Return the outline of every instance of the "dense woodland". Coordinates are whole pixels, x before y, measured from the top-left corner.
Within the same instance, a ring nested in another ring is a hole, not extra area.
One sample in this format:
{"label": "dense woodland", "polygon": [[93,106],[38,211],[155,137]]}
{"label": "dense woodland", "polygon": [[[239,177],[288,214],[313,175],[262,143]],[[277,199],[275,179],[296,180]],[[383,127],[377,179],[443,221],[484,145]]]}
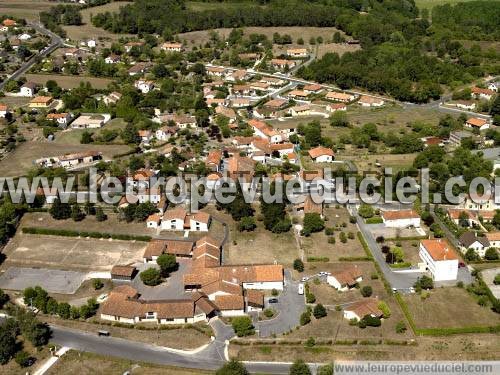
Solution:
{"label": "dense woodland", "polygon": [[[360,42],[363,50],[342,55],[328,54],[299,70],[298,75],[303,78],[323,83],[334,83],[344,89],[359,87],[383,94],[388,94],[399,100],[421,103],[437,99],[442,95],[445,87],[453,89],[488,74],[500,74],[500,54],[493,49],[482,48],[477,45],[466,48],[459,40],[498,40],[500,36],[500,1],[479,1],[433,7],[431,24],[428,11],[419,11],[413,0],[312,0],[308,1],[292,0],[245,1],[237,6],[219,6],[203,11],[189,10],[184,0],[137,0],[132,4],[122,7],[119,12],[97,14],[92,17],[93,24],[116,33],[136,33],[142,36],[156,33],[169,40],[175,33],[224,27],[265,26],[305,26],[336,27]],[[74,24],[80,21],[70,7],[59,6],[52,13],[52,23]],[[232,3],[240,1],[227,0]]]}

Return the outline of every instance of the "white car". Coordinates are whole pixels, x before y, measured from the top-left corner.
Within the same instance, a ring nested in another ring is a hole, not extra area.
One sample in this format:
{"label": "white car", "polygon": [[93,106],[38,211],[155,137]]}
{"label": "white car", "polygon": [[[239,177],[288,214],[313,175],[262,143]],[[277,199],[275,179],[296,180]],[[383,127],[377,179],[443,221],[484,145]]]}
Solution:
{"label": "white car", "polygon": [[305,282],[308,281],[309,278],[307,277],[302,277],[301,280],[301,282]]}
{"label": "white car", "polygon": [[100,303],[104,302],[108,297],[108,294],[103,294],[99,295],[96,299],[97,302]]}
{"label": "white car", "polygon": [[303,295],[304,293],[304,284],[300,283],[298,286],[298,293],[299,295]]}

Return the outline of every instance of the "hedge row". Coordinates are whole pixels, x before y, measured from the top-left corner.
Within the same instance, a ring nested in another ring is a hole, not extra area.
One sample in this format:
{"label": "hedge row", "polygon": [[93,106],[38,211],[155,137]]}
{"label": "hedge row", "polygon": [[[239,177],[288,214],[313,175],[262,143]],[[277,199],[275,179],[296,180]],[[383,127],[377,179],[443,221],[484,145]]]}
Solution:
{"label": "hedge row", "polygon": [[422,236],[415,236],[403,237],[385,238],[385,241],[409,241],[427,239],[428,237],[424,235]]}
{"label": "hedge row", "polygon": [[368,259],[373,260],[373,257],[369,248],[361,232],[358,231],[357,234],[358,239],[362,245]]}
{"label": "hedge row", "polygon": [[68,237],[87,237],[99,239],[104,238],[104,239],[127,240],[134,240],[139,241],[148,242],[153,238],[150,236],[139,236],[123,234],[116,234],[97,232],[77,231],[61,229],[40,228],[28,227],[22,228],[22,232],[27,234],[50,235]]}
{"label": "hedge row", "polygon": [[339,256],[338,261],[352,262],[361,261],[372,261],[372,257],[360,256],[358,257],[340,257]]}
{"label": "hedge row", "polygon": [[380,217],[373,217],[365,219],[365,223],[368,224],[378,224],[383,223],[383,219]]}
{"label": "hedge row", "polygon": [[415,334],[417,333],[417,329],[413,320],[413,318],[410,313],[407,305],[404,301],[399,293],[396,293],[395,296],[396,301],[397,301],[401,308],[406,318],[409,323],[410,327]]}
{"label": "hedge row", "polygon": [[307,262],[328,262],[331,260],[327,257],[307,257]]}

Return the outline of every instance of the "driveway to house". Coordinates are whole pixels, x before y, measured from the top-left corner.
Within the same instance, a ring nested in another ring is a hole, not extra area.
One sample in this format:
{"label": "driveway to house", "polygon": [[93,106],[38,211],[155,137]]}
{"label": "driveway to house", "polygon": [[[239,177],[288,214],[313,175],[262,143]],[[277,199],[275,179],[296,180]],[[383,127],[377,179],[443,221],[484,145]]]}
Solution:
{"label": "driveway to house", "polygon": [[373,237],[371,232],[368,226],[360,216],[359,216],[355,205],[349,205],[348,209],[351,214],[356,217],[358,227],[364,238],[373,257],[378,264],[386,279],[393,289],[402,290],[407,290],[413,286],[418,278],[426,274],[423,272],[412,272],[405,273],[399,272],[395,272],[389,267],[385,261],[385,257],[381,250],[381,249]]}
{"label": "driveway to house", "polygon": [[277,297],[279,302],[275,304],[268,304],[269,297],[265,300],[266,307],[272,308],[278,312],[277,316],[271,320],[254,322],[255,327],[259,332],[259,336],[263,337],[267,337],[273,334],[281,334],[290,330],[293,329],[300,324],[300,316],[305,310],[305,300],[304,295],[298,295],[298,288],[299,282],[292,279],[290,270],[285,270],[285,287],[283,292]]}

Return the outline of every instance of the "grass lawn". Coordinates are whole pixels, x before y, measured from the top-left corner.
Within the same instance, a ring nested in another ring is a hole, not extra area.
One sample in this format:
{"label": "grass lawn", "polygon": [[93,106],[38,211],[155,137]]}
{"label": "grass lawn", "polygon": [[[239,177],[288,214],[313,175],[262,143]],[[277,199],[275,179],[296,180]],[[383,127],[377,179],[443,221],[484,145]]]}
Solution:
{"label": "grass lawn", "polygon": [[[57,133],[55,140],[56,143],[65,144],[80,145],[81,135],[86,131],[85,129],[67,129],[67,130]],[[112,130],[122,130],[126,126],[126,122],[121,118],[114,118],[108,122],[105,126],[99,129],[93,130],[87,130],[88,131],[97,136],[105,129]],[[119,136],[113,141],[113,144],[124,144]]]}
{"label": "grass lawn", "polygon": [[0,175],[7,177],[21,176],[34,166],[33,161],[39,158],[60,155],[70,153],[90,151],[102,151],[104,159],[110,159],[115,155],[127,152],[130,148],[125,145],[93,145],[71,144],[66,144],[44,141],[26,142],[21,144],[11,153],[4,158],[0,163]]}
{"label": "grass lawn", "polygon": [[145,235],[150,235],[154,234],[154,230],[146,228],[146,224],[143,222],[134,222],[128,223],[118,220],[117,214],[105,211],[109,218],[104,222],[98,222],[95,218],[95,216],[90,215],[80,222],[76,222],[71,219],[63,220],[56,220],[52,218],[50,214],[45,212],[27,213],[23,216],[20,226],[23,227],[31,227],[57,229],[63,228],[69,230],[80,230],[111,233],[116,234]]}
{"label": "grass lawn", "polygon": [[[414,160],[418,154],[417,153],[409,154],[371,154],[365,149],[345,148],[347,149],[336,154],[339,160],[350,160],[354,162],[358,169],[358,173],[369,172],[383,172],[385,168],[392,168],[394,174],[398,172],[398,171],[412,166]],[[375,165],[377,162],[381,164],[381,168]]]}
{"label": "grass lawn", "polygon": [[0,14],[5,15],[24,18],[28,20],[37,20],[38,16],[41,11],[46,11],[55,5],[54,2],[39,0],[6,0],[0,2]]}
{"label": "grass lawn", "polygon": [[[305,252],[305,257],[326,257],[331,261],[337,261],[342,257],[362,257],[366,255],[356,235],[357,230],[356,225],[349,222],[349,214],[344,207],[336,208],[332,205],[324,209],[324,216],[328,219],[325,223],[325,227],[332,227],[336,228],[334,236],[327,236],[324,231],[315,233],[308,237],[301,237],[302,246]],[[354,235],[354,239],[348,239],[346,243],[342,243],[339,236],[342,231],[347,235],[351,231]],[[335,237],[335,244],[328,243],[328,237]],[[347,226],[343,227],[344,223]]]}
{"label": "grass lawn", "polygon": [[120,374],[130,371],[134,375],[190,375],[209,374],[210,372],[156,365],[144,363],[140,363],[133,361],[90,353],[80,352],[71,350],[58,360],[55,365],[50,368],[46,373],[48,375],[54,375],[64,373],[72,373],[82,375],[97,375]]}
{"label": "grass lawn", "polygon": [[79,40],[91,37],[102,39],[106,39],[117,40],[122,37],[126,36],[130,37],[130,34],[114,34],[101,28],[94,27],[90,21],[91,15],[107,12],[117,12],[119,8],[131,3],[127,1],[114,1],[100,6],[87,8],[81,11],[83,25],[75,26],[63,26],[63,29],[67,32],[67,37],[73,40]]}
{"label": "grass lawn", "polygon": [[415,2],[418,8],[423,9],[427,9],[431,10],[434,6],[448,4],[452,5],[463,2],[476,1],[478,0],[415,0]]}
{"label": "grass lawn", "polygon": [[430,296],[424,300],[417,294],[402,296],[407,305],[417,328],[454,328],[476,326],[490,326],[500,324],[500,320],[499,316],[490,310],[489,307],[482,307],[478,305],[473,297],[464,289],[453,287],[447,288],[438,288],[430,292]]}
{"label": "grass lawn", "polygon": [[[155,325],[144,325],[149,329],[138,329],[112,326],[108,324],[99,324],[99,318],[93,318],[95,322],[89,322],[66,320],[50,316],[40,316],[40,319],[49,323],[74,329],[95,333],[99,330],[105,330],[109,331],[111,336],[155,345],[168,347],[176,349],[194,349],[206,344],[210,341],[210,336],[200,332],[196,329],[180,326],[170,329],[165,329],[161,330],[155,329],[151,329],[158,327]],[[203,324],[199,327],[205,327]]]}
{"label": "grass lawn", "polygon": [[53,80],[57,82],[59,86],[65,89],[71,89],[79,86],[82,81],[84,83],[89,82],[93,88],[100,89],[106,89],[109,84],[114,81],[111,79],[76,75],[72,76],[53,74],[25,74],[27,81],[34,82],[41,85],[45,85],[48,80]]}

